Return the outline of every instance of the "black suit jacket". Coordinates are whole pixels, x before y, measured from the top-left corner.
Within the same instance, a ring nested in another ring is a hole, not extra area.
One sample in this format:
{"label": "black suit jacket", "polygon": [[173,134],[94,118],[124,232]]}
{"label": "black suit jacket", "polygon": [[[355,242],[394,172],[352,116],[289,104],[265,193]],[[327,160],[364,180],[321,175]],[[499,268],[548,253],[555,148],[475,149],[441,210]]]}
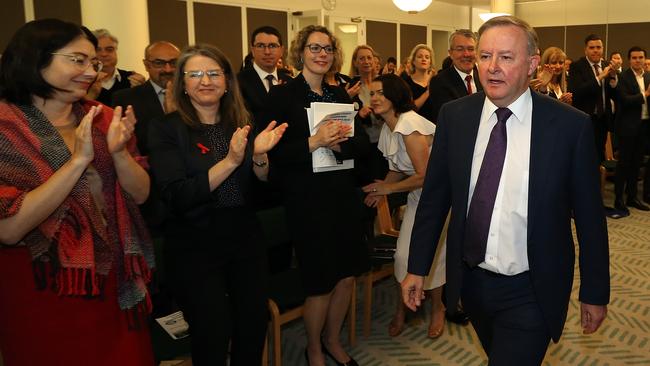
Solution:
{"label": "black suit jacket", "polygon": [[112,107],[121,106],[125,109],[129,104],[133,107],[137,122],[135,126],[135,131],[138,149],[142,155],[148,155],[148,129],[152,119],[159,119],[164,116],[164,112],[154,88],[150,79],[149,81],[141,85],[131,88],[120,90],[116,92],[112,95]]}
{"label": "black suit jacket", "polygon": [[[580,301],[590,304],[607,304],[609,300],[608,238],[601,199],[592,125],[587,116],[571,107],[533,92],[532,97],[533,108],[530,152],[527,241],[528,258],[532,285],[552,338],[557,341],[561,334],[566,317],[569,297],[572,289],[575,255],[571,224],[573,214],[580,243]],[[411,240],[408,273],[426,275],[430,269],[438,241],[450,207],[452,211],[447,234],[447,304],[453,308],[460,297],[464,267],[462,243],[464,236],[473,153],[485,97],[485,93],[477,93],[444,105],[441,110],[422,193],[417,211]]]}
{"label": "black suit jacket", "polygon": [[[271,121],[262,121],[260,114],[266,107],[268,103],[268,93],[264,85],[266,81],[262,81],[254,68],[250,67],[251,68],[244,68],[238,75],[238,80],[240,88],[248,109],[252,113],[256,125],[265,126]],[[278,72],[277,74],[281,85],[292,80],[287,74]]]}
{"label": "black suit jacket", "polygon": [[[590,63],[584,56],[577,61],[571,64],[567,90],[572,93],[573,106],[590,115],[594,115],[596,108],[596,101],[601,98],[602,91],[601,87],[596,80],[593,69]],[[609,86],[610,77],[606,77],[602,82],[605,83],[605,101],[609,101],[612,90]],[[608,66],[607,61],[601,61],[601,70]],[[607,103],[605,103],[605,109],[608,109]]]}
{"label": "black suit jacket", "polygon": [[[617,107],[615,121],[615,131],[618,136],[635,136],[641,133],[642,124],[641,115],[642,106],[644,102],[650,102],[650,98],[644,97],[643,92],[646,90],[640,90],[633,70],[630,68],[621,73],[615,92],[615,96],[617,101]],[[650,83],[650,73],[643,73],[645,89]]]}
{"label": "black suit jacket", "polygon": [[[458,99],[467,96],[467,89],[465,81],[461,78],[454,66],[442,70],[435,76],[431,78],[429,85],[429,92],[430,108],[425,111],[421,111],[421,115],[433,122],[436,123],[439,111],[442,105],[450,101]],[[478,69],[474,67],[473,75],[477,91],[483,91],[478,74]]]}

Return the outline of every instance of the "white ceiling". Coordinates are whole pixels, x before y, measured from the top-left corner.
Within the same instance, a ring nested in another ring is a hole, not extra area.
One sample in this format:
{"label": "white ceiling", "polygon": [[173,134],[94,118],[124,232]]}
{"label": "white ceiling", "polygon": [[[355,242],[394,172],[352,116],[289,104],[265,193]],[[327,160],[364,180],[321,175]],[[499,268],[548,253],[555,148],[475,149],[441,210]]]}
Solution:
{"label": "white ceiling", "polygon": [[[481,7],[485,7],[489,8],[491,4],[491,0],[437,0],[435,1],[448,3],[456,5],[465,6]],[[535,2],[540,2],[557,1],[559,0],[514,0],[515,4],[519,4]]]}

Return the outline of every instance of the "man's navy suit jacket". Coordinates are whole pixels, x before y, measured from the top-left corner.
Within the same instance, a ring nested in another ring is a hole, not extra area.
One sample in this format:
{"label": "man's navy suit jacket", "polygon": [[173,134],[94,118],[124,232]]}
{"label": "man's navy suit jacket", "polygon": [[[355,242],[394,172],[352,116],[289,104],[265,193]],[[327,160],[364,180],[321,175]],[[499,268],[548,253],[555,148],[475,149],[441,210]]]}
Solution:
{"label": "man's navy suit jacket", "polygon": [[[527,247],[532,285],[552,338],[558,342],[567,314],[568,303],[572,288],[574,270],[575,252],[571,226],[573,215],[580,247],[579,253],[580,275],[580,302],[602,306],[609,302],[610,283],[609,277],[608,237],[599,187],[599,180],[592,127],[588,116],[578,110],[532,91],[532,106],[527,233]],[[485,97],[485,93],[481,92],[446,104],[442,107],[412,234],[408,268],[409,273],[424,275],[428,273],[444,223],[451,207],[451,216],[447,238],[447,304],[457,304],[460,297],[463,273],[466,267],[463,261],[463,242],[468,204],[468,195],[475,142]]]}

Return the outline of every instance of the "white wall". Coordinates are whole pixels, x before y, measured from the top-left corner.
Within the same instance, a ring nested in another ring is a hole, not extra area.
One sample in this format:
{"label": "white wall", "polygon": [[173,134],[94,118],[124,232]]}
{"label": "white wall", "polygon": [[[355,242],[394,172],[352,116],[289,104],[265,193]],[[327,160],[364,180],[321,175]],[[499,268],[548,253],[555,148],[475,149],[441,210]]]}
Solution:
{"label": "white wall", "polygon": [[650,21],[650,1],[646,0],[558,0],[556,1],[544,1],[527,3],[515,6],[515,14],[534,26],[552,26],[598,24],[644,22]]}

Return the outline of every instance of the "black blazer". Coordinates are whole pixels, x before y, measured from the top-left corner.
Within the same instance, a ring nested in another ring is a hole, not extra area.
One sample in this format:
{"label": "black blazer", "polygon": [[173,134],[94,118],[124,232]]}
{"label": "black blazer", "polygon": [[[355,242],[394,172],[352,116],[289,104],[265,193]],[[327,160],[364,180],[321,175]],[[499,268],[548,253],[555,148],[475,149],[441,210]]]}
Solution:
{"label": "black blazer", "polygon": [[[571,226],[573,214],[580,244],[580,301],[597,305],[607,304],[609,300],[608,234],[602,206],[592,126],[589,117],[571,107],[533,92],[532,97],[533,108],[530,153],[527,241],[528,256],[532,285],[552,337],[556,342],[561,334],[566,317],[569,297],[572,289],[575,255]],[[481,92],[446,104],[441,108],[422,193],[417,211],[411,239],[408,272],[419,275],[426,275],[430,269],[438,241],[450,207],[451,217],[447,234],[447,305],[454,307],[460,297],[464,267],[462,246],[465,228],[472,160],[485,94]]]}
{"label": "black blazer", "polygon": [[[260,113],[266,108],[268,101],[268,93],[264,85],[266,81],[262,81],[254,68],[250,67],[251,68],[245,68],[237,75],[240,88],[248,109],[253,116],[255,123],[261,125],[265,126],[271,121],[265,121],[261,120]],[[293,79],[288,74],[279,72],[277,73],[280,84],[286,83]]]}
{"label": "black blazer", "polygon": [[129,104],[133,107],[137,122],[135,126],[135,131],[138,149],[142,155],[148,155],[148,128],[152,119],[159,119],[164,116],[164,112],[154,88],[150,80],[138,86],[117,91],[112,96],[112,107],[121,106],[125,109]]}
{"label": "black blazer", "polygon": [[[458,99],[467,96],[467,89],[465,81],[460,76],[454,66],[442,70],[435,76],[431,78],[429,85],[429,104],[430,108],[419,113],[432,122],[436,123],[439,111],[442,105],[450,101]],[[478,70],[474,66],[473,74],[476,87],[476,92],[483,90],[478,74]]]}
{"label": "black blazer", "polygon": [[[152,126],[149,130],[150,155],[149,160],[153,177],[170,214],[170,219],[167,224],[166,231],[185,232],[196,230],[210,230],[214,224],[213,220],[215,216],[223,217],[218,212],[229,212],[230,208],[220,209],[217,204],[218,198],[210,191],[208,177],[208,170],[218,162],[211,152],[203,153],[199,144],[206,147],[211,146],[206,137],[198,129],[192,128],[183,122],[178,111],[166,115],[161,119],[152,119]],[[253,175],[252,166],[252,147],[253,136],[249,136],[249,144],[245,158],[241,165],[232,173],[238,181],[243,192],[247,195],[250,182]]]}
{"label": "black blazer", "polygon": [[[567,87],[568,91],[572,93],[573,106],[590,115],[594,115],[596,108],[596,102],[601,96],[602,91],[600,86],[596,80],[593,69],[590,63],[584,56],[577,61],[571,64]],[[610,77],[606,77],[602,82],[605,83],[605,101],[609,100],[611,95],[612,90],[609,84]],[[608,63],[604,59],[601,63],[601,70],[607,67]],[[606,102],[604,112],[607,112],[608,107]]]}
{"label": "black blazer", "polygon": [[[643,96],[644,90],[640,90],[633,69],[629,68],[622,72],[619,78],[615,92],[617,104],[616,105],[615,130],[616,134],[623,136],[635,136],[641,133],[642,124],[641,115],[642,106],[644,102],[649,103],[650,99]],[[650,83],[650,74],[645,73],[643,74],[645,89]]]}

